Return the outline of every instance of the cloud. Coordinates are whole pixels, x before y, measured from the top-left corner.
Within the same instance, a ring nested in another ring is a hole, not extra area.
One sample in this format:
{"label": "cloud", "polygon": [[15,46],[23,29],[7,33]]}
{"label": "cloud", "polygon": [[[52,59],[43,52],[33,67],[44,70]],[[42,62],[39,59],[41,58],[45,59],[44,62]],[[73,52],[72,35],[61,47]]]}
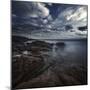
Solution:
{"label": "cloud", "polygon": [[34,5],[30,8],[32,8],[32,12],[31,10],[28,14],[29,17],[35,17],[33,18],[37,17],[35,18],[39,17],[44,18],[48,16],[49,14],[49,9],[45,7],[46,6],[42,3],[34,3],[36,2],[32,3]]}
{"label": "cloud", "polygon": [[64,13],[66,14],[66,19],[69,20],[75,21],[79,21],[83,19],[86,19],[87,17],[87,11],[86,7],[80,7],[76,9],[77,10],[72,9],[69,11],[69,15],[68,13]]}
{"label": "cloud", "polygon": [[54,20],[53,19],[51,15],[49,14],[50,15],[46,18],[50,21]]}
{"label": "cloud", "polygon": [[12,13],[12,17],[15,18],[18,16],[14,14],[13,15]]}
{"label": "cloud", "polygon": [[48,3],[49,6],[52,6],[52,3]]}
{"label": "cloud", "polygon": [[75,27],[87,25],[87,7],[85,6],[75,6],[77,7],[73,6],[71,7],[69,7],[67,8],[59,14],[55,21],[53,22],[55,26],[56,25],[58,27],[63,25],[70,24],[74,26]]}
{"label": "cloud", "polygon": [[22,24],[23,22],[27,24],[27,23],[30,24],[28,23],[32,24],[37,25],[35,24],[40,25],[42,25],[40,24],[45,25],[52,21],[52,16],[50,15],[50,11],[49,10],[46,6],[47,4],[46,3],[38,2],[22,2],[18,1],[18,2],[15,1],[11,4],[13,4],[12,7],[12,14],[13,12],[12,16],[14,19],[15,14],[17,16],[20,21],[22,18]]}
{"label": "cloud", "polygon": [[15,13],[20,16],[25,16],[23,17],[27,16],[25,17],[31,17],[35,18],[39,17],[44,18],[48,16],[49,14],[49,10],[45,5],[45,4],[38,2],[13,2],[13,5],[12,6],[14,10],[12,11]]}
{"label": "cloud", "polygon": [[42,17],[44,18],[48,16],[49,14],[49,9],[45,7],[42,3],[37,3],[38,5],[38,11],[40,11],[38,14]]}
{"label": "cloud", "polygon": [[44,19],[43,22],[45,24],[49,21],[46,19]]}
{"label": "cloud", "polygon": [[75,33],[79,35],[87,35],[88,32],[86,31],[75,30]]}

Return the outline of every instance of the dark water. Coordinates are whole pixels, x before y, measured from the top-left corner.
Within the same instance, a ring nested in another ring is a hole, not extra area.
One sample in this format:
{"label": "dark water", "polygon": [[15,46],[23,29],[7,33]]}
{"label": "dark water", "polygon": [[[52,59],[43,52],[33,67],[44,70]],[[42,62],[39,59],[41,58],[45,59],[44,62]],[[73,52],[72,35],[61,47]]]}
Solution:
{"label": "dark water", "polygon": [[[47,54],[51,57],[48,57],[46,63],[51,65],[51,67],[50,67],[48,72],[50,75],[50,71],[53,72],[55,77],[52,79],[55,80],[56,80],[56,76],[57,77],[59,81],[58,84],[55,85],[57,86],[60,85],[58,86],[76,85],[80,85],[87,84],[87,41],[83,40],[69,41],[63,41],[64,43],[64,45],[56,45],[56,44],[53,39],[54,45],[53,43],[52,50]],[[62,42],[60,41],[58,40],[58,42]],[[58,81],[56,81],[54,82],[58,83],[56,82]]]}
{"label": "dark water", "polygon": [[54,48],[52,49],[55,49],[51,51],[53,51],[53,56],[57,58],[58,56],[58,58],[62,58],[61,61],[64,62],[68,62],[69,63],[70,61],[70,64],[79,64],[85,67],[87,67],[87,42],[82,40],[83,41],[64,41],[65,45],[63,46],[54,46]]}

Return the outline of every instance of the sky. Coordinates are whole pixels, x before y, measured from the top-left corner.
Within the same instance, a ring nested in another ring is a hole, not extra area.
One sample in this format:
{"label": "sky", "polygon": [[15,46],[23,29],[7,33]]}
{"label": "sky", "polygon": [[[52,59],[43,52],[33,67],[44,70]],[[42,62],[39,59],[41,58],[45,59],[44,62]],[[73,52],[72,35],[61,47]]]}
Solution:
{"label": "sky", "polygon": [[36,2],[25,1],[17,0],[18,1],[14,0],[12,2],[12,24],[15,25],[26,25],[26,24],[40,27],[47,28],[44,30],[50,31],[55,30],[55,29],[59,31],[63,30],[66,28],[64,27],[68,25],[72,27],[73,27],[74,30],[73,31],[77,34],[83,35],[87,35],[87,30],[82,31],[77,29],[79,27],[87,26],[87,8],[88,10],[87,6],[83,5],[79,5],[63,4],[48,3]]}

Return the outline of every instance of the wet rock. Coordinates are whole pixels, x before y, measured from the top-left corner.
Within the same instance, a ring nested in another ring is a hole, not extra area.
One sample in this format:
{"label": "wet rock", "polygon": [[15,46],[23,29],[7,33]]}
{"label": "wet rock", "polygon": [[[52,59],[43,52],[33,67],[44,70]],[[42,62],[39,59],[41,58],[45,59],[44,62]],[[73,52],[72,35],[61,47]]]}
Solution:
{"label": "wet rock", "polygon": [[31,46],[35,46],[43,48],[51,48],[51,44],[48,43],[44,41],[35,41],[31,43]]}
{"label": "wet rock", "polygon": [[57,42],[56,45],[59,46],[65,46],[65,43],[63,42]]}
{"label": "wet rock", "polygon": [[20,42],[18,43],[23,42],[24,42],[30,39],[27,38],[22,36],[17,36],[13,35],[12,37],[12,41],[16,42],[16,43]]}
{"label": "wet rock", "polygon": [[38,73],[39,70],[43,67],[45,63],[44,62],[43,57],[39,56],[34,57],[36,56],[28,56],[24,55],[20,57],[13,58],[14,61],[12,63],[12,71],[13,69],[12,73],[13,87],[15,87],[22,82],[24,82],[28,80],[29,79],[31,79],[37,76],[39,74],[35,74]]}

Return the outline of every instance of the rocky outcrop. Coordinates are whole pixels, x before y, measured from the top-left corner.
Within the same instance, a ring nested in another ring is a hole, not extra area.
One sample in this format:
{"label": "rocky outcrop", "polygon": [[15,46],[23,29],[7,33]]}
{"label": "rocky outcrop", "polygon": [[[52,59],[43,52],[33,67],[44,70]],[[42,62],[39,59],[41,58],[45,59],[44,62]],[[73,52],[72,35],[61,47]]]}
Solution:
{"label": "rocky outcrop", "polygon": [[57,42],[56,45],[59,46],[65,46],[65,43],[63,42]]}
{"label": "rocky outcrop", "polygon": [[13,69],[12,73],[13,87],[15,87],[21,83],[21,82],[25,82],[29,80],[28,79],[30,80],[31,79],[38,76],[40,73],[37,72],[44,66],[44,63],[45,65],[43,57],[39,56],[34,57],[36,56],[28,56],[24,55],[26,56],[22,55],[24,56],[13,58],[14,61],[12,63],[12,71]]}

